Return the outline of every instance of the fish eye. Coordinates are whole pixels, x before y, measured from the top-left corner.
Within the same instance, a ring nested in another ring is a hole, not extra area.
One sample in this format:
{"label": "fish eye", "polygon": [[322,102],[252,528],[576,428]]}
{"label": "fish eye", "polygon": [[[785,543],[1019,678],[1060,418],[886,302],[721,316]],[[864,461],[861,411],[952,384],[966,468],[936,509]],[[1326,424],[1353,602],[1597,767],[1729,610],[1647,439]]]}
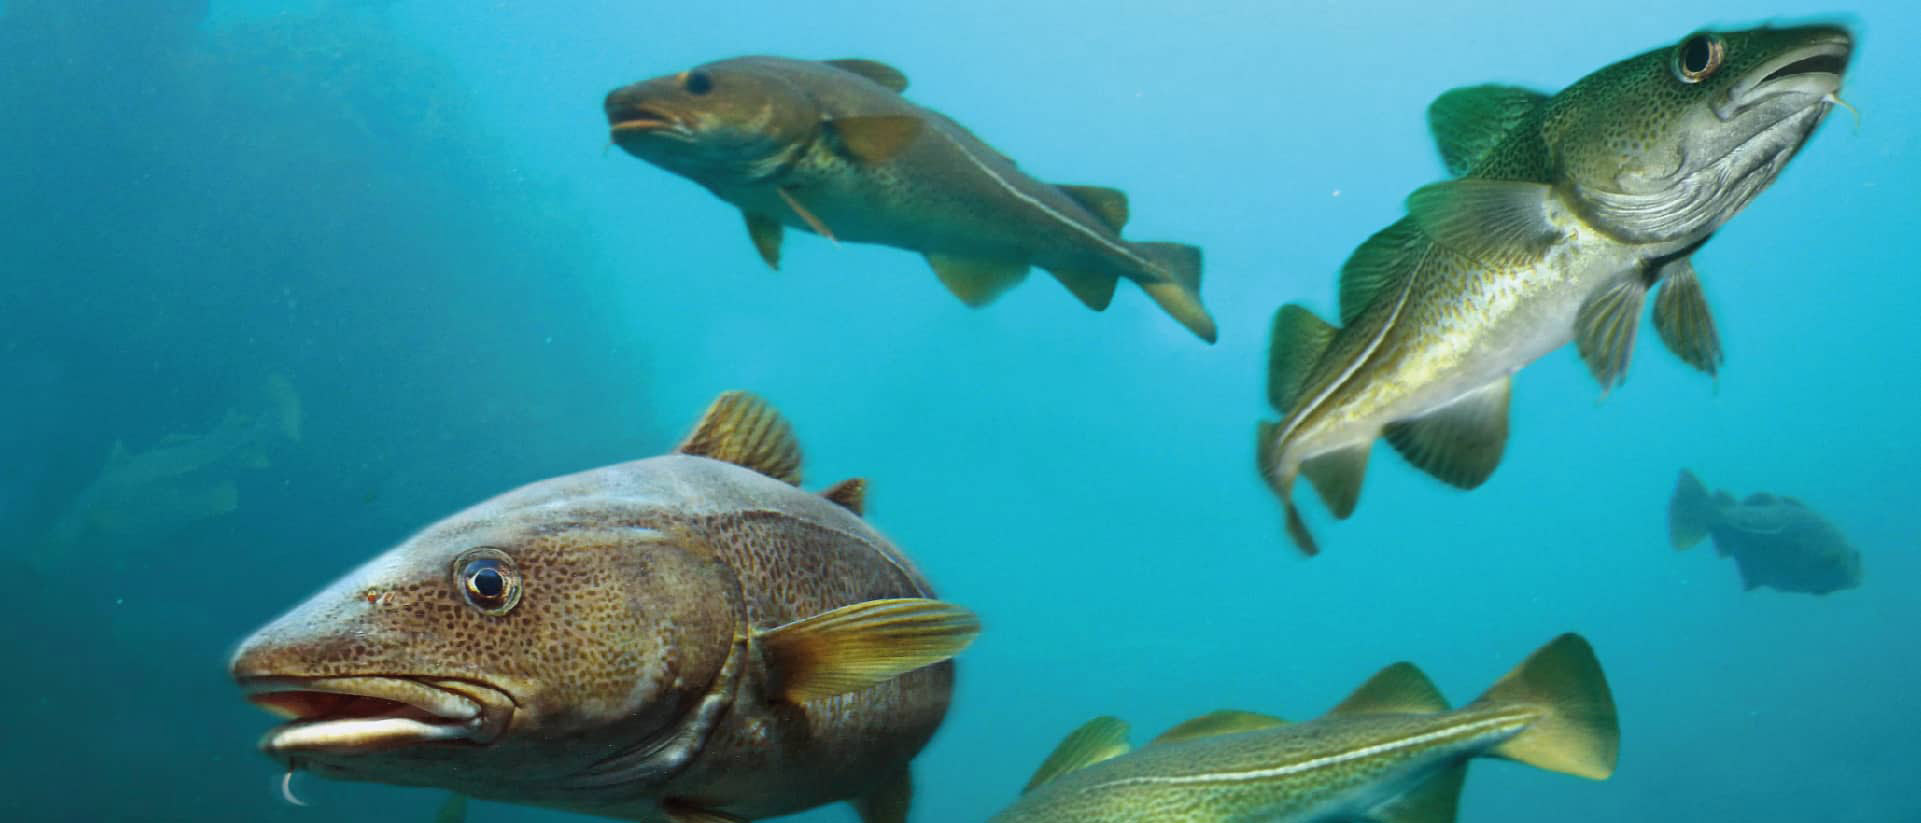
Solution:
{"label": "fish eye", "polygon": [[1724,45],[1719,37],[1703,33],[1690,36],[1679,44],[1675,53],[1674,70],[1678,79],[1687,84],[1699,83],[1714,73],[1722,64],[1724,56]]}
{"label": "fish eye", "polygon": [[456,587],[469,603],[482,612],[491,616],[503,615],[518,603],[521,593],[521,577],[516,567],[506,552],[493,548],[480,548],[465,552],[454,564]]}
{"label": "fish eye", "polygon": [[711,75],[704,71],[691,71],[686,74],[683,83],[685,90],[690,94],[698,96],[707,94],[712,90],[713,82]]}

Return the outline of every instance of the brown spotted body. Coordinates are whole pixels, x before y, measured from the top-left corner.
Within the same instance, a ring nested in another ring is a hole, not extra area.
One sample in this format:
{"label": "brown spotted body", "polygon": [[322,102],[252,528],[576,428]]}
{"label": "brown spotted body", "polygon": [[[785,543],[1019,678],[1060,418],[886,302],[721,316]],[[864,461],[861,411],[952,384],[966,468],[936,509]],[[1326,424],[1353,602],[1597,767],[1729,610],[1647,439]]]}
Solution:
{"label": "brown spotted body", "polygon": [[258,704],[294,719],[265,737],[261,748],[292,766],[339,778],[445,788],[476,797],[645,821],[753,820],[850,799],[875,823],[905,816],[907,763],[927,742],[945,715],[953,680],[951,657],[977,630],[967,611],[931,599],[932,589],[899,550],[860,519],[858,485],[842,484],[823,497],[797,489],[798,449],[771,409],[730,394],[715,405],[682,452],[542,481],[494,498],[437,523],[343,579],[243,642],[232,672]]}

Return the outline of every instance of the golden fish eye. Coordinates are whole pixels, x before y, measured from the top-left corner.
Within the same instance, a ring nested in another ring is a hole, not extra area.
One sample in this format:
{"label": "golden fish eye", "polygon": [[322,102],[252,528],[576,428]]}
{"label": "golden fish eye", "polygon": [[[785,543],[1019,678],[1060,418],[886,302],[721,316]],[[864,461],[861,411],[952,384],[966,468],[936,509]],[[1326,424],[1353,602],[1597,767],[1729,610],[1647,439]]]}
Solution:
{"label": "golden fish eye", "polygon": [[1724,45],[1720,38],[1710,34],[1695,34],[1682,41],[1676,49],[1673,69],[1676,77],[1685,83],[1694,84],[1705,80],[1721,67],[1724,57]]}
{"label": "golden fish eye", "polygon": [[469,603],[484,613],[493,616],[505,614],[518,604],[521,593],[521,578],[516,566],[506,552],[489,546],[468,551],[456,559],[454,566],[456,587]]}

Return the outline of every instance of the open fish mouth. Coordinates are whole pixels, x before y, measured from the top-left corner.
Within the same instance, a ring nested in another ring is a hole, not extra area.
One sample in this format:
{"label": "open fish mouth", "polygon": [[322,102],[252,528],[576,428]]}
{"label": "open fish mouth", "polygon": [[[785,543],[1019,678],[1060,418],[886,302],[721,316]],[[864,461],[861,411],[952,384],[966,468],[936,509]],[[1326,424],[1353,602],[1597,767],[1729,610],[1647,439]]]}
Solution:
{"label": "open fish mouth", "polygon": [[666,113],[645,106],[609,104],[607,112],[611,132],[617,137],[624,134],[665,133],[675,135],[684,135],[690,130],[678,119]]}
{"label": "open fish mouth", "polygon": [[1852,40],[1844,33],[1837,34],[1791,51],[1752,71],[1729,90],[1725,98],[1714,105],[1714,113],[1725,122],[1769,100],[1782,95],[1799,94],[1819,101],[1838,92],[1851,56]]}
{"label": "open fish mouth", "polygon": [[469,681],[403,676],[354,676],[346,677],[257,677],[243,679],[240,684],[251,702],[290,721],[264,735],[259,747],[268,754],[360,753],[434,742],[487,743],[500,734],[513,714],[513,701],[503,691]]}

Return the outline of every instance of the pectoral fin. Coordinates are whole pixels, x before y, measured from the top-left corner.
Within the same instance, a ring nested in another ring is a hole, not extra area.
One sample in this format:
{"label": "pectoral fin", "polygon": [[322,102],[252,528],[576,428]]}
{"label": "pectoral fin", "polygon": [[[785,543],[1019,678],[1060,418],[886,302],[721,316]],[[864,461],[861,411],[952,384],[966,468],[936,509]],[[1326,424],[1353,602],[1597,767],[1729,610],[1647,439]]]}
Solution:
{"label": "pectoral fin", "polygon": [[1511,379],[1503,377],[1419,417],[1387,424],[1383,431],[1385,438],[1411,464],[1448,484],[1465,489],[1475,488],[1489,477],[1501,460],[1508,432],[1508,413]]}
{"label": "pectoral fin", "polygon": [[742,212],[751,239],[758,253],[770,268],[779,270],[780,249],[785,229],[777,220],[766,216],[749,212]]}
{"label": "pectoral fin", "polygon": [[1526,265],[1540,259],[1564,234],[1554,221],[1560,212],[1547,185],[1526,182],[1466,179],[1428,185],[1415,191],[1406,202],[1410,214],[1433,242],[1479,263],[1500,266]]}
{"label": "pectoral fin", "polygon": [[908,80],[902,72],[889,65],[874,60],[852,58],[822,61],[828,65],[860,76],[898,93],[904,92],[908,85]]}
{"label": "pectoral fin", "polygon": [[924,130],[924,122],[918,117],[907,115],[872,115],[833,118],[829,126],[848,155],[861,163],[869,165],[883,164],[891,160],[910,145]]}
{"label": "pectoral fin", "polygon": [[1453,89],[1440,95],[1428,108],[1427,119],[1445,165],[1452,176],[1462,175],[1497,146],[1510,132],[1548,100],[1548,95],[1525,88],[1491,84]]}
{"label": "pectoral fin", "polygon": [[1712,376],[1716,374],[1723,358],[1717,331],[1698,277],[1690,259],[1683,257],[1667,263],[1659,273],[1660,285],[1653,310],[1653,324],[1663,342],[1682,361]]}
{"label": "pectoral fin", "polygon": [[1646,283],[1637,277],[1622,279],[1598,289],[1583,302],[1577,312],[1574,324],[1574,339],[1580,356],[1605,392],[1622,379],[1628,366],[1639,323],[1640,315],[1646,292]]}
{"label": "pectoral fin", "polygon": [[1364,443],[1321,454],[1306,460],[1301,464],[1301,472],[1310,482],[1336,519],[1345,519],[1351,515],[1356,505],[1372,443]]}
{"label": "pectoral fin", "polygon": [[1152,740],[1148,745],[1167,743],[1264,729],[1287,725],[1287,721],[1273,716],[1237,710],[1219,710],[1187,720],[1170,728]]}
{"label": "pectoral fin", "polygon": [[1125,722],[1115,717],[1103,716],[1091,720],[1069,733],[1040,765],[1022,790],[1023,794],[1060,776],[1127,753],[1131,748],[1127,740],[1129,729]]}
{"label": "pectoral fin", "polygon": [[1448,705],[1436,686],[1419,668],[1409,662],[1399,662],[1386,667],[1367,681],[1341,703],[1328,712],[1329,716],[1351,716],[1409,714],[1433,714],[1448,711]]}
{"label": "pectoral fin", "polygon": [[1457,764],[1445,767],[1441,771],[1402,795],[1376,808],[1370,817],[1381,823],[1453,823],[1457,818],[1459,800],[1467,773],[1467,762],[1463,761]]}
{"label": "pectoral fin", "polygon": [[706,457],[734,464],[793,485],[801,483],[801,453],[799,444],[788,424],[770,404],[747,392],[731,391],[722,394],[712,403],[689,435],[675,450],[679,453]]}
{"label": "pectoral fin", "polygon": [[954,295],[971,308],[980,308],[992,302],[1007,290],[1020,282],[1028,272],[1028,264],[960,258],[928,253],[927,260],[941,281]]}
{"label": "pectoral fin", "polygon": [[892,598],[857,603],[755,634],[754,638],[773,677],[771,693],[794,704],[864,689],[925,666],[947,660],[969,645],[979,632],[979,621],[971,611],[956,605],[925,598]]}

